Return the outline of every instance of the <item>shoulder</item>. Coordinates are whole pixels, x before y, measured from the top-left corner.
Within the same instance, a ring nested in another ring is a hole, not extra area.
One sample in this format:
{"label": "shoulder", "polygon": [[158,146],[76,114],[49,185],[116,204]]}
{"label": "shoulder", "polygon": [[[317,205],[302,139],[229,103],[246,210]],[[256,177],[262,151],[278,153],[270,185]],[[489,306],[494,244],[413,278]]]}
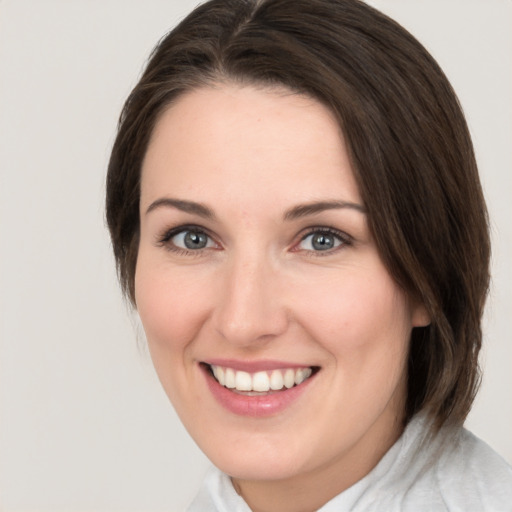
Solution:
{"label": "shoulder", "polygon": [[431,428],[431,422],[426,415],[418,415],[411,421],[398,441],[367,476],[322,507],[321,512],[336,512],[341,510],[356,512],[512,512],[512,467],[486,444],[468,431],[460,428],[444,428],[435,435]]}
{"label": "shoulder", "polygon": [[353,510],[378,512],[382,510],[402,512],[512,512],[512,467],[484,442],[463,428],[443,428],[437,434],[433,434],[430,420],[423,414],[413,419],[397,443],[370,474],[365,479],[367,487],[363,497]]}
{"label": "shoulder", "polygon": [[[409,480],[405,476],[404,481],[409,483],[404,495],[403,503],[414,504],[417,510],[425,511],[504,512],[512,512],[512,467],[487,444],[465,429],[444,428],[432,438],[427,434],[414,446],[414,450],[408,451],[406,464]],[[404,510],[414,509],[405,507]]]}
{"label": "shoulder", "polygon": [[512,467],[487,444],[465,429],[461,429],[458,435],[445,437],[448,444],[443,450],[435,467],[435,474],[439,490],[449,510],[460,510],[512,511]]}

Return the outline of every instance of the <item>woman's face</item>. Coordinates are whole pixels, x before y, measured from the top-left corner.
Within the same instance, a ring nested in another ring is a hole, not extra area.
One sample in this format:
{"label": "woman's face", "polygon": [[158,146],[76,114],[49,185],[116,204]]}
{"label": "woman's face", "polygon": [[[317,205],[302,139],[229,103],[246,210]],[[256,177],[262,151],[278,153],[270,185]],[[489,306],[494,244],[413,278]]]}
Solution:
{"label": "woman's face", "polygon": [[368,472],[401,433],[406,384],[405,370],[411,327],[426,323],[423,308],[413,305],[389,275],[376,249],[342,136],[329,110],[314,100],[283,90],[224,85],[189,92],[163,114],[155,129],[143,164],[140,207],[141,233],[135,283],[137,308],[143,323],[155,368],[168,396],[192,437],[217,466],[243,483],[347,473],[358,478]]}

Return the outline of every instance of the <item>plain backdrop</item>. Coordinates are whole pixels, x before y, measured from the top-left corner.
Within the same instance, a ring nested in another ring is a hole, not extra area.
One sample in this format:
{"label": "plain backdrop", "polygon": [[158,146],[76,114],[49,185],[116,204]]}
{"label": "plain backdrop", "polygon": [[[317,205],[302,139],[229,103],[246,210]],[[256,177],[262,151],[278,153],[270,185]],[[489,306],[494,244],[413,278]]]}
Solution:
{"label": "plain backdrop", "polygon": [[[104,220],[103,203],[105,170],[121,105],[140,74],[149,52],[160,37],[197,4],[196,0],[0,0],[0,493],[0,510],[7,512],[52,512],[181,511],[196,491],[208,463],[186,434],[158,383],[146,351],[143,334],[120,296]],[[512,1],[503,0],[377,0],[370,2],[399,21],[423,42],[444,68],[459,95],[473,135],[491,217],[494,244],[492,288],[485,320],[484,380],[482,389],[467,425],[512,463],[512,346],[509,333],[512,314],[512,174],[511,170],[512,114]]]}

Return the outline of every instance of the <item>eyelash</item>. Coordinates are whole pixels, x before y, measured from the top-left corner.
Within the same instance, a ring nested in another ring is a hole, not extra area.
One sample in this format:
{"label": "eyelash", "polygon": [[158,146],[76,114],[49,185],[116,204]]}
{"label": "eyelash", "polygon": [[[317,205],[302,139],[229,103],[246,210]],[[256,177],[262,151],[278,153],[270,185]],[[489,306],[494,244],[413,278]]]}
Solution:
{"label": "eyelash", "polygon": [[193,232],[206,235],[208,239],[213,240],[208,231],[203,227],[195,225],[182,225],[166,231],[157,239],[157,245],[165,249],[178,255],[189,256],[199,256],[207,249],[211,249],[211,247],[207,247],[200,249],[186,249],[175,245],[171,242],[172,238],[180,234],[180,233]]}
{"label": "eyelash", "polygon": [[[171,242],[172,238],[182,233],[193,232],[205,235],[217,245],[213,238],[205,228],[195,225],[182,225],[166,231],[157,238],[157,245],[164,248],[169,251],[179,255],[190,256],[198,256],[204,253],[205,250],[213,248],[208,247],[197,249],[186,249],[175,245]],[[313,257],[323,257],[332,254],[345,247],[352,245],[353,241],[349,235],[341,231],[328,227],[310,227],[293,246],[292,252],[298,252],[302,250],[296,247],[310,236],[316,234],[323,234],[332,237],[341,243],[336,247],[322,251],[304,250],[304,252]]]}
{"label": "eyelash", "polygon": [[[316,234],[323,234],[332,237],[341,243],[332,249],[328,249],[323,251],[319,250],[316,251],[312,250],[307,250],[303,251],[309,256],[314,257],[323,257],[328,256],[348,246],[352,245],[353,239],[348,234],[330,227],[322,227],[318,226],[308,228],[306,233],[302,235],[298,243],[293,247],[296,247],[310,236]],[[296,252],[300,251],[302,249],[292,249]]]}

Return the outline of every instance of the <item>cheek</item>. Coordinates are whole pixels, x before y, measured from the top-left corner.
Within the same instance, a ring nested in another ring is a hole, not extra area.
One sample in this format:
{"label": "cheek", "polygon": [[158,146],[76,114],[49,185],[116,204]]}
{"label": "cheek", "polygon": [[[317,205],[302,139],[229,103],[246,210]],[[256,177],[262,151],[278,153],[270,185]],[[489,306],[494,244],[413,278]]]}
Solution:
{"label": "cheek", "polygon": [[198,292],[199,281],[189,273],[185,275],[181,272],[161,265],[148,263],[141,259],[135,277],[135,290],[137,309],[145,331],[149,352],[158,377],[167,395],[178,413],[186,424],[195,419],[195,412],[190,410],[189,403],[201,403],[202,397],[197,394],[196,387],[189,385],[198,377],[193,371],[193,343],[202,327],[207,316],[208,306],[207,294]]}
{"label": "cheek", "polygon": [[167,352],[182,351],[194,337],[200,327],[202,320],[207,313],[207,301],[206,294],[198,292],[201,282],[200,277],[194,277],[189,273],[185,275],[175,270],[171,271],[160,266],[147,264],[143,260],[138,264],[135,280],[135,293],[138,313],[142,321],[150,349],[153,353],[156,349]]}
{"label": "cheek", "polygon": [[331,356],[329,365],[334,371],[327,373],[331,380],[329,386],[333,393],[332,409],[344,415],[349,423],[368,424],[392,403],[392,410],[402,410],[406,394],[406,365],[411,328],[409,307],[405,294],[386,276],[381,279],[358,279],[353,281],[348,278],[334,282],[323,292],[310,297],[308,314],[304,306],[305,321],[309,322],[308,330]]}
{"label": "cheek", "polygon": [[303,291],[296,296],[308,297],[297,305],[302,324],[325,349],[330,352],[337,364],[343,361],[343,370],[369,374],[375,371],[387,371],[391,374],[398,375],[402,373],[407,353],[411,329],[411,313],[406,296],[400,288],[395,284],[383,269],[378,272],[348,272],[333,279],[326,280],[324,286],[308,287],[308,292]]}
{"label": "cheek", "polygon": [[308,286],[308,291],[299,294],[307,299],[302,304],[303,310],[310,312],[305,315],[310,316],[312,321],[316,321],[317,325],[334,335],[340,331],[349,332],[364,330],[379,330],[394,329],[400,324],[409,322],[409,313],[406,299],[404,293],[386,276],[379,278],[363,277],[348,273],[345,275],[335,276],[322,286]]}

